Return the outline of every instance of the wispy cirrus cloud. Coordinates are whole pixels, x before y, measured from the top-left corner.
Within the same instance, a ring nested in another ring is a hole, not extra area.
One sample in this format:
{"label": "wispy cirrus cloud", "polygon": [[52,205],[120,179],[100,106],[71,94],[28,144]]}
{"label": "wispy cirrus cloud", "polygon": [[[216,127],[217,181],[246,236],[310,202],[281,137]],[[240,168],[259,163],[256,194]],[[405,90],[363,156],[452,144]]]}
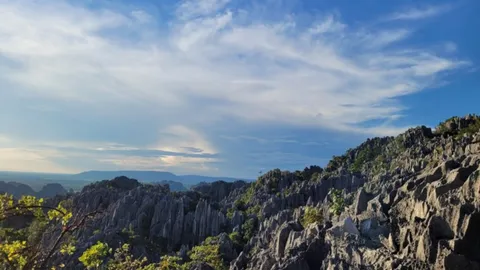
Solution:
{"label": "wispy cirrus cloud", "polygon": [[441,14],[447,12],[452,9],[452,5],[439,5],[435,6],[418,7],[406,9],[402,11],[394,13],[386,17],[386,20],[418,20],[440,15]]}
{"label": "wispy cirrus cloud", "polygon": [[[125,7],[99,6],[94,8],[59,0],[42,1],[0,1],[0,83],[9,87],[0,87],[3,102],[12,107],[0,107],[0,119],[22,134],[62,134],[59,142],[80,141],[76,148],[95,149],[97,153],[88,153],[90,159],[124,168],[175,168],[179,170],[192,168],[217,170],[212,164],[221,161],[216,155],[228,153],[228,147],[219,148],[219,135],[215,132],[222,127],[228,127],[228,137],[243,134],[241,126],[260,126],[271,124],[292,128],[301,127],[332,130],[337,132],[373,135],[392,135],[404,130],[408,126],[398,126],[391,120],[404,112],[407,106],[399,101],[401,97],[429,89],[444,73],[459,70],[470,62],[432,51],[427,47],[410,47],[406,41],[415,34],[415,29],[392,27],[373,28],[351,25],[332,14],[319,15],[309,23],[297,23],[298,18],[286,10],[283,19],[273,21],[257,16],[255,12],[230,1],[220,0],[181,1],[171,13],[160,18],[139,7]],[[411,20],[440,14],[448,8],[429,7],[424,9],[413,9],[391,15],[391,20]],[[42,114],[41,123],[35,129],[29,125],[37,114]],[[33,100],[39,104],[36,110],[21,110]],[[113,143],[92,144],[92,136],[96,139]],[[151,151],[164,151],[153,156]],[[371,120],[378,124],[366,126]],[[243,139],[256,137],[248,134]],[[148,151],[144,156],[137,151]]]}

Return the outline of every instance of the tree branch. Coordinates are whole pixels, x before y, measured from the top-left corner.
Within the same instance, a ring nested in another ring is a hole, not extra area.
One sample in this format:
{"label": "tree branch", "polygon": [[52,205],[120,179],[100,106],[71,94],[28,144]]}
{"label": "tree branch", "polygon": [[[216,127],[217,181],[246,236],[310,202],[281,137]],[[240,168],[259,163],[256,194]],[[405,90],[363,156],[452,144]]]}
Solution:
{"label": "tree branch", "polygon": [[83,216],[79,222],[75,224],[75,223],[70,226],[65,227],[63,228],[61,233],[56,240],[54,244],[43,261],[40,267],[40,269],[46,269],[46,266],[48,261],[52,256],[63,238],[64,238],[67,233],[71,233],[79,229],[85,223],[88,218],[100,213],[100,211],[94,211],[83,215]]}

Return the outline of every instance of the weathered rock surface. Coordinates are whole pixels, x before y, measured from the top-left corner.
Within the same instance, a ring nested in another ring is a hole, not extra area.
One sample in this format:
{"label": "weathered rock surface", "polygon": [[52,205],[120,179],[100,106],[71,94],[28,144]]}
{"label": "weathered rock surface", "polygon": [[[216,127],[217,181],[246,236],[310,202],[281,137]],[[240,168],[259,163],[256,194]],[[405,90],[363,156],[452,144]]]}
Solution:
{"label": "weathered rock surface", "polygon": [[[480,160],[479,152],[480,133],[470,134],[463,131],[478,121],[470,116],[464,119],[455,119],[447,121],[445,130],[433,132],[425,126],[410,130],[396,138],[373,139],[352,150],[345,155],[334,159],[325,170],[329,175],[320,176],[318,181],[291,181],[288,174],[278,174],[269,178],[275,178],[279,190],[289,190],[288,194],[266,200],[263,207],[263,221],[253,242],[231,265],[231,269],[439,269],[480,269]],[[325,220],[331,220],[333,226],[316,224],[304,228],[297,223],[301,218],[305,204],[322,210]],[[330,188],[344,190],[345,201],[349,205],[344,213],[337,217],[331,215],[325,205],[332,204],[327,195]],[[315,256],[309,257],[307,250],[315,250]],[[366,156],[369,160],[356,162]]]}

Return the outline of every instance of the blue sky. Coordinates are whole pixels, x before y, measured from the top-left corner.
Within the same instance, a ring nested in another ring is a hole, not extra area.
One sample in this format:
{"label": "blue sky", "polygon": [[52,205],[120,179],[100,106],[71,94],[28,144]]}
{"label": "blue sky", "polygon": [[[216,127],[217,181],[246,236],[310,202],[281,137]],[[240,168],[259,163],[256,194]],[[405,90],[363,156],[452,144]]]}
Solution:
{"label": "blue sky", "polygon": [[312,164],[325,165],[331,157],[359,144],[368,137],[394,135],[410,127],[423,124],[431,126],[450,116],[478,113],[480,42],[478,32],[480,3],[476,0],[446,1],[312,1],[288,0],[246,1],[224,0],[172,1],[14,1],[0,0],[0,166],[0,170],[71,173],[87,170],[160,170],[183,174],[254,177],[261,171],[277,168],[295,170]]}

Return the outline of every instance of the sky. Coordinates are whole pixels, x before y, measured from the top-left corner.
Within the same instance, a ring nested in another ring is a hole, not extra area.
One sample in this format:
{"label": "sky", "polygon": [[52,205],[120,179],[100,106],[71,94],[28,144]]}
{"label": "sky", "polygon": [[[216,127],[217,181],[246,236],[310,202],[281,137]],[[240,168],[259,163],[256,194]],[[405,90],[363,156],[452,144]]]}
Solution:
{"label": "sky", "polygon": [[0,170],[37,172],[76,173],[87,170],[154,170],[214,176],[251,177],[274,168],[294,170],[310,165],[324,166],[332,156],[341,154],[370,137],[395,135],[417,125],[434,126],[450,116],[478,113],[479,87],[480,37],[478,33],[480,0],[445,1],[381,0],[337,1],[291,0],[229,0],[161,1],[157,0],[121,1],[0,0]]}

